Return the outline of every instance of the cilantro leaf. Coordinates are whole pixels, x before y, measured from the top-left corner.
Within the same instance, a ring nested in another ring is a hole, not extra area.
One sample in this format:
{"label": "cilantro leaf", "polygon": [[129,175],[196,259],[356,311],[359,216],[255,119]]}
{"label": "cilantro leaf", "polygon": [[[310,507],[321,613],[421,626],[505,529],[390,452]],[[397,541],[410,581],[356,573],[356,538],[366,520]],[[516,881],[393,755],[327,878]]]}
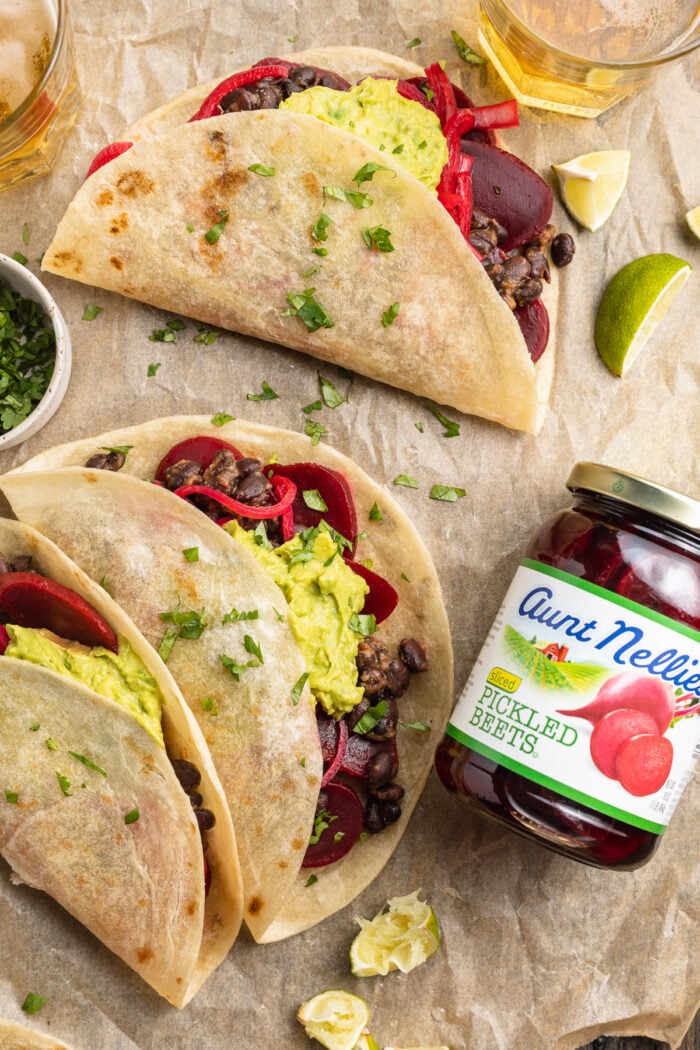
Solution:
{"label": "cilantro leaf", "polygon": [[139,820],[140,814],[139,809],[135,807],[127,812],[124,817],[125,826],[136,822]]}
{"label": "cilantro leaf", "polygon": [[327,505],[318,489],[313,489],[311,490],[303,490],[302,494],[305,505],[310,509],[325,513],[328,509]]}
{"label": "cilantro leaf", "polygon": [[365,734],[373,729],[386,713],[388,709],[388,703],[383,700],[373,707],[370,707],[354,726],[353,731],[358,734]]}
{"label": "cilantro leaf", "polygon": [[0,281],[0,432],[7,432],[26,419],[42,398],[48,386],[54,370],[56,348],[54,331],[49,319],[38,304],[22,297]]}
{"label": "cilantro leaf", "polygon": [[370,521],[382,521],[383,517],[380,509],[377,503],[375,502],[369,512],[368,516]]}
{"label": "cilantro leaf", "polygon": [[212,417],[211,422],[214,426],[220,427],[231,421],[235,420],[235,416],[231,415],[227,413],[222,412],[216,414]]}
{"label": "cilantro leaf", "polygon": [[291,692],[292,700],[295,706],[298,704],[309,676],[309,672],[304,672],[294,685]]}
{"label": "cilantro leaf", "polygon": [[254,163],[248,167],[248,171],[258,174],[265,177],[271,177],[276,174],[276,170],[273,166],[268,166],[258,163]]}
{"label": "cilantro leaf", "polygon": [[382,315],[381,322],[383,327],[389,327],[394,321],[398,315],[400,308],[400,302],[394,302]]}
{"label": "cilantro leaf", "polygon": [[449,438],[460,435],[460,424],[447,418],[434,406],[428,404],[427,408],[446,429],[443,435],[444,437]]}
{"label": "cilantro leaf", "polygon": [[430,499],[451,502],[455,502],[460,498],[466,496],[466,492],[464,489],[436,484],[432,488],[430,492]]}
{"label": "cilantro leaf", "polygon": [[362,235],[365,242],[370,249],[374,247],[382,252],[387,253],[395,251],[394,246],[391,242],[391,236],[390,231],[381,226],[376,226],[371,228],[367,228],[362,231]]}
{"label": "cilantro leaf", "polygon": [[229,213],[227,209],[216,212],[220,220],[208,230],[204,235],[208,243],[212,245],[216,244],[220,238],[226,226],[229,219]]}
{"label": "cilantro leaf", "polygon": [[459,55],[464,61],[474,65],[486,65],[486,59],[473,50],[456,31],[452,30],[451,35]]}
{"label": "cilantro leaf", "polygon": [[87,304],[82,315],[82,320],[90,321],[95,319],[103,310],[103,308],[92,304]]}
{"label": "cilantro leaf", "polygon": [[373,205],[373,200],[369,198],[367,194],[357,191],[347,191],[339,187],[324,186],[323,191],[324,197],[329,197],[352,204],[357,209],[361,209],[369,207]]}
{"label": "cilantro leaf", "polygon": [[360,185],[364,182],[372,180],[374,175],[377,171],[390,171],[392,170],[380,164],[373,162],[367,162],[353,177],[352,181],[359,185]]}
{"label": "cilantro leaf", "polygon": [[[316,240],[320,242],[325,242],[327,239],[327,231],[329,226],[333,224],[333,220],[326,214],[322,212],[314,226],[312,227],[311,236]],[[321,249],[316,252],[320,253]]]}
{"label": "cilantro leaf", "polygon": [[47,1002],[47,997],[42,996],[32,992],[28,992],[21,1006],[22,1011],[30,1015],[34,1015],[38,1013]]}
{"label": "cilantro leaf", "polygon": [[329,380],[325,378],[319,372],[318,376],[322,398],[326,406],[332,409],[347,401],[346,397],[341,395],[333,383]]}
{"label": "cilantro leaf", "polygon": [[410,476],[405,474],[400,474],[394,479],[393,484],[416,489],[419,487],[417,480]]}
{"label": "cilantro leaf", "polygon": [[279,395],[274,390],[266,381],[262,381],[262,393],[256,394],[248,393],[246,396],[248,400],[260,402],[260,401],[278,399]]}
{"label": "cilantro leaf", "polygon": [[321,437],[325,436],[328,432],[327,428],[319,422],[310,419],[306,424],[304,428],[305,433],[311,438],[311,443],[314,447],[319,444]]}
{"label": "cilantro leaf", "polygon": [[287,292],[287,299],[292,309],[284,312],[282,316],[298,316],[304,323],[309,332],[314,332],[322,328],[333,328],[334,324],[325,309],[314,297],[315,288],[311,288],[299,293]]}

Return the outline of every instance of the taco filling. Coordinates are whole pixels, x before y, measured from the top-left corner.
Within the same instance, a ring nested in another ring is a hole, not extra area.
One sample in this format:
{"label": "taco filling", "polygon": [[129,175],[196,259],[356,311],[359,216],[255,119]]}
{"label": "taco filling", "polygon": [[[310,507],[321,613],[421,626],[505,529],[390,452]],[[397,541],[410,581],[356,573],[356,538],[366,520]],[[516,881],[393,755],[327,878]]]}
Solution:
{"label": "taco filling", "polygon": [[[313,831],[302,867],[323,867],[346,855],[364,832],[375,834],[399,820],[404,789],[398,781],[399,759],[396,743],[400,698],[409,689],[411,675],[426,670],[428,662],[424,646],[417,639],[401,639],[395,654],[375,632],[399,602],[393,586],[354,557],[359,536],[353,493],[344,475],[317,463],[265,464],[219,438],[199,435],[179,442],[166,453],[155,472],[154,481],[197,507],[252,553],[285,595],[288,621],[308,668],[298,684],[297,702],[307,681],[314,697],[324,768]],[[126,452],[108,448],[87,459],[86,467],[117,471],[125,464]],[[253,614],[233,611],[239,617]]]}

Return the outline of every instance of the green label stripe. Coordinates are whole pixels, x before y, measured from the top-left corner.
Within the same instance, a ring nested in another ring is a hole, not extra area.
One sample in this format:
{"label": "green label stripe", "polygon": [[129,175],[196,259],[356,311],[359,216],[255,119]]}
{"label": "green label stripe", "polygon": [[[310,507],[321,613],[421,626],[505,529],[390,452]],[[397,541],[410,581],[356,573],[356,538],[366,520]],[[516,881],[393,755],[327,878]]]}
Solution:
{"label": "green label stripe", "polygon": [[666,830],[665,825],[656,823],[613,806],[545,775],[540,772],[522,764],[511,758],[503,755],[465,733],[450,723],[446,730],[447,734],[460,743],[487,758],[534,782],[555,792],[573,801],[579,802],[589,808],[649,832],[661,835]]}
{"label": "green label stripe", "polygon": [[521,561],[521,565],[544,575],[552,577],[577,588],[593,594],[609,602],[630,610],[639,616],[655,622],[679,634],[684,635],[697,644],[700,644],[700,632],[663,614],[648,608],[589,581],[581,579],[561,570],[526,558]]}

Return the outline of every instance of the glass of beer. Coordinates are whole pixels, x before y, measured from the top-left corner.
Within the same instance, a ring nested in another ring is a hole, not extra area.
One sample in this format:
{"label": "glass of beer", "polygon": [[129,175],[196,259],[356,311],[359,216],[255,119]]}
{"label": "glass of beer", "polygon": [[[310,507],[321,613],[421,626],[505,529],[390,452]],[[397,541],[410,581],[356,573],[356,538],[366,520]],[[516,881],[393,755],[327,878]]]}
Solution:
{"label": "glass of beer", "polygon": [[700,3],[696,0],[480,0],[479,35],[481,46],[516,97],[524,105],[593,118],[659,74],[667,66],[700,46]]}
{"label": "glass of beer", "polygon": [[76,115],[80,94],[75,67],[73,39],[67,0],[0,0],[0,191],[50,170]]}

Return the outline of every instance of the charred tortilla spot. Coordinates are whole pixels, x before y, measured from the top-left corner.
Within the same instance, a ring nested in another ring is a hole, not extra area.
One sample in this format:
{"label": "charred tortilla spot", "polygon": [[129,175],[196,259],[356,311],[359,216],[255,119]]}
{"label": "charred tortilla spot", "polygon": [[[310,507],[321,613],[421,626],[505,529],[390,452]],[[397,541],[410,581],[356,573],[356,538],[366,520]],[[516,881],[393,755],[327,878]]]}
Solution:
{"label": "charred tortilla spot", "polygon": [[247,909],[248,913],[252,916],[260,914],[263,907],[263,900],[258,896],[253,896],[248,904]]}
{"label": "charred tortilla spot", "polygon": [[196,910],[196,906],[194,902],[190,902],[185,908],[186,914],[191,916],[195,914]]}
{"label": "charred tortilla spot", "polygon": [[109,189],[103,189],[96,199],[96,204],[102,207],[111,205],[114,200],[114,193]]}
{"label": "charred tortilla spot", "polygon": [[278,868],[281,870],[286,870],[289,866],[287,861],[285,860],[280,860],[278,863]]}
{"label": "charred tortilla spot", "polygon": [[119,271],[123,270],[124,266],[123,260],[116,256],[111,256],[109,261],[112,266]]}
{"label": "charred tortilla spot", "polygon": [[109,231],[112,234],[117,234],[128,228],[129,223],[129,218],[126,212],[122,212],[121,214],[113,218]]}
{"label": "charred tortilla spot", "polygon": [[144,946],[136,952],[136,956],[139,963],[143,964],[149,961],[154,958],[154,953],[152,949],[148,946]]}
{"label": "charred tortilla spot", "polygon": [[134,198],[141,195],[147,195],[154,191],[155,185],[155,181],[141,171],[137,170],[130,170],[121,175],[117,183],[117,191],[126,197]]}
{"label": "charred tortilla spot", "polygon": [[73,251],[61,251],[54,254],[52,260],[57,269],[69,271],[77,275],[83,270],[83,262]]}
{"label": "charred tortilla spot", "polygon": [[295,838],[291,843],[291,848],[298,851],[300,850],[304,850],[307,848],[308,842],[298,838]]}
{"label": "charred tortilla spot", "polygon": [[312,172],[306,172],[301,177],[302,186],[308,195],[312,197],[317,198],[321,191],[321,184],[316,175]]}
{"label": "charred tortilla spot", "polygon": [[205,150],[208,157],[213,160],[224,160],[227,150],[227,138],[221,130],[217,130],[210,133],[208,137],[208,141],[205,146]]}

